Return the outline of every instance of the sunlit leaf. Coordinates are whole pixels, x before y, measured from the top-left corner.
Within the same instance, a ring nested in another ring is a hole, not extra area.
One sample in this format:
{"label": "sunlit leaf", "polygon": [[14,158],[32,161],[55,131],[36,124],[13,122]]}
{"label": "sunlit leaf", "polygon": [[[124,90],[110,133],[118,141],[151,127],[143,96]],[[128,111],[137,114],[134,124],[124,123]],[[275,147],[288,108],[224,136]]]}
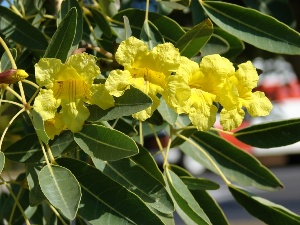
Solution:
{"label": "sunlit leaf", "polygon": [[206,20],[200,23],[192,28],[183,35],[176,43],[175,48],[176,46],[179,50],[182,56],[185,56],[189,58],[193,57],[195,55],[200,52],[201,48],[207,43],[211,36],[213,32],[213,25],[209,19],[206,19]]}
{"label": "sunlit leaf", "polygon": [[78,214],[94,225],[103,224],[128,224],[161,225],[163,224],[159,217],[152,212],[140,198],[127,189],[104,174],[99,170],[81,161],[68,158],[61,158],[57,160],[60,165],[70,169],[77,178],[82,188],[83,193],[82,194],[81,205],[79,209]]}
{"label": "sunlit leaf", "polygon": [[39,139],[45,143],[46,145],[50,139],[47,134],[45,130],[44,123],[43,119],[42,118],[39,113],[34,110],[32,110],[33,123],[34,127],[34,128]]}
{"label": "sunlit leaf", "polygon": [[204,224],[208,224],[212,225],[209,219],[201,208],[185,185],[176,174],[172,171],[168,169],[166,169],[165,174],[165,178],[167,183],[167,187],[172,198],[175,204],[175,207],[176,211],[186,224],[193,225],[201,224],[206,225]]}
{"label": "sunlit leaf", "polygon": [[219,1],[200,1],[209,18],[221,28],[227,32],[254,46],[272,52],[285,54],[298,55],[300,51],[300,34],[283,23],[270,16],[263,14],[258,11],[233,4]]}
{"label": "sunlit leaf", "polygon": [[72,173],[67,169],[61,166],[53,165],[50,167],[46,165],[39,173],[38,176],[40,186],[44,194],[50,203],[61,211],[64,216],[71,220],[75,218],[78,209],[81,196],[81,190],[80,186],[78,182]]}
{"label": "sunlit leaf", "polygon": [[177,119],[178,115],[173,109],[168,106],[163,98],[161,98],[160,101],[161,101],[159,106],[157,110],[158,110],[159,114],[160,113],[164,120],[166,120],[169,124],[174,125]]}
{"label": "sunlit leaf", "polygon": [[131,156],[137,154],[139,150],[136,144],[131,138],[124,134],[116,130],[112,129],[99,125],[85,125],[81,131],[77,133],[74,133],[74,139],[76,143],[80,146],[80,148],[90,156],[104,160],[116,160]]}
{"label": "sunlit leaf", "polygon": [[209,156],[219,168],[226,177],[231,180],[247,186],[251,185],[259,189],[273,190],[275,189],[282,188],[283,186],[273,173],[264,166],[254,157],[248,153],[234,146],[220,137],[209,132],[197,132],[192,135],[192,139],[197,143],[202,150],[201,151],[196,147],[187,142],[181,146],[181,150],[206,167],[214,172],[218,173],[213,165],[207,157]]}
{"label": "sunlit leaf", "polygon": [[266,199],[253,195],[247,191],[243,189],[233,185],[229,185],[229,190],[237,202],[245,208],[248,212],[262,221],[267,224],[278,225],[286,224],[293,225],[300,225],[300,216],[290,211],[282,206],[269,201]]}
{"label": "sunlit leaf", "polygon": [[70,9],[68,13],[61,22],[58,27],[57,30],[51,39],[50,43],[44,55],[44,58],[55,58],[60,59],[63,63],[67,59],[69,51],[71,48],[76,33],[77,19],[77,9],[74,7]]}
{"label": "sunlit leaf", "polygon": [[89,107],[90,111],[90,117],[87,119],[90,121],[105,121],[115,119],[117,119],[123,116],[128,116],[140,111],[148,107],[152,104],[152,102],[151,98],[138,89],[133,87],[130,87],[130,89],[125,91],[125,93],[121,96],[117,98],[115,98],[115,103],[114,107],[104,110],[98,107],[93,105]]}
{"label": "sunlit leaf", "polygon": [[295,131],[300,129],[300,119],[291,119],[287,120],[278,121],[254,125],[241,129],[234,133],[234,136],[239,140],[243,142],[252,146],[263,148],[267,148],[278,147],[288,145],[300,141],[300,136]]}
{"label": "sunlit leaf", "polygon": [[160,32],[157,28],[151,21],[145,20],[141,31],[140,38],[143,41],[147,44],[149,50],[153,49],[155,46],[164,42],[163,38]]}
{"label": "sunlit leaf", "polygon": [[1,174],[5,164],[5,156],[3,152],[1,150],[0,153],[0,174]]}
{"label": "sunlit leaf", "polygon": [[156,164],[153,158],[147,150],[140,146],[139,148],[140,152],[136,155],[132,157],[115,161],[104,161],[94,158],[93,160],[95,167],[114,180],[119,183],[123,186],[130,190],[142,199],[146,204],[163,213],[168,214],[172,213],[174,211],[174,207],[169,195],[165,189],[163,177]]}

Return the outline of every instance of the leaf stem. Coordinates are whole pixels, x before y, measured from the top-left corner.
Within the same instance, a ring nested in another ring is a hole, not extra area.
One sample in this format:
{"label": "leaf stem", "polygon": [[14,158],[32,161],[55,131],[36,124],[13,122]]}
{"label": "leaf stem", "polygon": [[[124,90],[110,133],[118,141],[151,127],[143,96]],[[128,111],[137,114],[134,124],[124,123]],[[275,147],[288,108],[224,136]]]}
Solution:
{"label": "leaf stem", "polygon": [[207,152],[203,150],[200,146],[190,139],[182,135],[177,133],[176,135],[181,138],[188,142],[194,146],[200,151],[201,151],[201,153],[205,155],[205,156],[216,170],[217,172],[226,184],[227,186],[231,184],[231,183],[226,177],[215,162],[209,155],[208,153],[207,155]]}
{"label": "leaf stem", "polygon": [[8,130],[8,129],[15,119],[22,113],[26,111],[24,106],[20,111],[15,114],[9,122],[7,126],[5,128],[2,134],[0,141],[0,152],[2,147],[2,146],[4,138],[5,135]]}
{"label": "leaf stem", "polygon": [[146,0],[146,6],[145,17],[145,21],[148,21],[149,7],[149,1],[151,0]]}

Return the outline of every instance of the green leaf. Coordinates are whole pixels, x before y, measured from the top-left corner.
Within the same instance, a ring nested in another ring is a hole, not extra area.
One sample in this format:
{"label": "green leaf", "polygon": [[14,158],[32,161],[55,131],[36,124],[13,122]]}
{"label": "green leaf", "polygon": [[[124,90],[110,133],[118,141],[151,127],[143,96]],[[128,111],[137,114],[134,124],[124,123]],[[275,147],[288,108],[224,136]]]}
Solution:
{"label": "green leaf", "polygon": [[132,30],[131,29],[129,20],[127,16],[123,16],[124,22],[125,37],[125,38],[124,40],[129,38],[132,34]]}
{"label": "green leaf", "polygon": [[[1,58],[0,63],[0,72],[3,72],[4,71],[12,68],[11,62],[6,52],[5,51]],[[14,48],[15,49],[10,49],[10,51],[14,59],[16,59],[17,54],[17,50]]]}
{"label": "green leaf", "polygon": [[255,1],[251,0],[244,0],[244,3],[248,6],[258,10],[263,13],[274,17],[280,21],[292,27],[294,27],[296,23],[295,18],[294,11],[291,5],[289,0],[270,0],[272,1],[258,0]]}
{"label": "green leaf", "polygon": [[0,151],[0,173],[1,175],[3,168],[4,170],[5,161],[5,157],[4,153]]}
{"label": "green leaf", "polygon": [[91,223],[96,225],[101,224],[130,224],[159,225],[164,223],[150,210],[142,200],[130,191],[104,174],[99,170],[81,161],[68,158],[61,158],[57,160],[58,164],[70,169],[77,178],[80,183],[83,192],[80,207],[78,213],[80,216]]}
{"label": "green leaf", "polygon": [[188,176],[193,177],[193,176],[189,171],[185,169],[180,166],[172,164],[169,165],[169,169],[171,169],[177,176],[181,177]]}
{"label": "green leaf", "polygon": [[137,146],[133,140],[126,135],[116,130],[111,129],[100,125],[85,125],[81,131],[77,133],[74,133],[74,140],[80,147],[84,152],[93,157],[98,158],[104,160],[116,160],[131,156],[137,154],[139,150]]}
{"label": "green leaf", "polygon": [[255,125],[241,129],[233,134],[239,140],[245,143],[255,147],[263,148],[267,148],[278,147],[288,145],[300,141],[300,137],[295,131],[300,129],[300,119],[291,119],[289,120],[285,120]]}
{"label": "green leaf", "polygon": [[200,23],[192,28],[181,37],[177,42],[175,46],[175,47],[179,48],[179,50],[182,56],[187,56],[185,57],[190,58],[199,53],[202,47],[207,43],[211,36],[213,32],[213,25],[209,19],[206,19],[206,20]]}
{"label": "green leaf", "polygon": [[[184,143],[185,141],[185,140],[178,137],[176,137],[172,140],[171,147],[172,148],[178,146]],[[196,129],[185,129],[187,130],[183,130],[183,131],[179,133],[182,135],[189,138],[190,137],[198,130]]]}
{"label": "green leaf", "polygon": [[105,174],[123,186],[127,189],[130,190],[143,200],[147,205],[153,208],[162,213],[169,214],[174,211],[174,207],[170,197],[167,192],[164,186],[165,184],[163,180],[163,177],[156,164],[153,158],[147,150],[140,146],[140,153],[130,158],[123,159],[116,161],[104,161],[94,158],[93,157],[93,162],[96,168],[97,168]]}
{"label": "green leaf", "polygon": [[257,196],[254,196],[250,193],[241,188],[239,188],[233,185],[229,185],[229,190],[238,203],[244,207],[248,212],[262,221],[267,224],[278,225],[286,224],[293,225],[300,225],[300,216],[290,211],[284,207]]}
{"label": "green leaf", "polygon": [[216,23],[220,28],[246,42],[257,47],[271,52],[284,54],[299,55],[300,49],[300,34],[283,23],[267,15],[263,14],[258,11],[232,4],[219,1],[201,1],[202,6],[212,21]]}
{"label": "green leaf", "polygon": [[206,224],[211,224],[209,219],[201,208],[185,185],[175,173],[167,168],[165,171],[165,177],[167,184],[167,188],[175,204],[175,207],[176,211],[186,224],[192,225],[194,224],[196,225],[201,224],[205,225]]}
{"label": "green leaf", "polygon": [[[184,31],[179,24],[175,21],[166,16],[151,12],[149,12],[149,20],[155,25],[162,35],[165,40],[172,43],[176,43],[179,39],[185,32]],[[144,23],[145,15],[145,11],[137,9],[131,9],[126,9],[121,11],[114,16],[113,19],[120,22],[123,22],[123,16],[127,16],[130,22],[130,23],[134,37],[139,37]]]}
{"label": "green leaf", "polygon": [[229,223],[226,218],[222,210],[215,200],[205,191],[193,190],[191,190],[192,195],[209,218],[212,224],[223,225],[229,225]]}
{"label": "green leaf", "polygon": [[168,106],[163,98],[160,99],[160,104],[157,110],[163,118],[165,120],[170,124],[173,125],[175,125],[176,120],[177,122],[178,115],[173,109]]}
{"label": "green leaf", "polygon": [[111,36],[112,38],[112,31],[109,23],[105,17],[105,15],[100,11],[96,9],[92,8],[91,9],[91,10],[93,17],[94,20],[97,25],[106,37],[110,38]]}
{"label": "green leaf", "polygon": [[23,46],[33,50],[38,50],[43,51],[48,47],[48,43],[43,33],[25,20],[16,14],[6,7],[0,6],[0,22],[1,24],[0,29],[0,33],[6,37],[10,39]]}
{"label": "green leaf", "polygon": [[33,164],[30,163],[26,164],[26,173],[27,181],[29,188],[29,201],[31,206],[35,206],[39,204],[46,199],[45,195],[43,193],[39,184],[38,174],[41,170],[42,168],[42,164]]}
{"label": "green leaf", "polygon": [[180,178],[190,191],[191,190],[216,190],[220,188],[219,184],[216,183],[207,179],[203,178],[196,178],[188,176],[181,176]]}
{"label": "green leaf", "polygon": [[59,24],[65,17],[73,7],[75,7],[77,11],[76,26],[75,36],[73,41],[72,46],[77,46],[80,41],[81,41],[83,33],[83,18],[82,7],[77,0],[63,0],[61,4],[61,9],[59,13],[59,17],[57,21],[58,23]]}
{"label": "green leaf", "polygon": [[[5,151],[5,156],[12,161],[22,163],[35,163],[40,162],[44,160],[44,155],[40,144],[38,140],[38,136],[34,133],[24,136],[24,137],[8,147]],[[53,156],[56,157],[60,156],[64,152],[68,151],[70,149],[74,149],[76,145],[73,139],[72,131],[64,131],[58,136],[53,140],[49,140],[49,146],[51,149]]]}
{"label": "green leaf", "polygon": [[140,38],[143,41],[147,44],[149,50],[153,49],[156,45],[163,43],[164,43],[164,40],[160,32],[157,28],[151,21],[145,20],[141,31]]}
{"label": "green leaf", "polygon": [[130,87],[130,89],[125,91],[125,93],[121,96],[117,98],[115,98],[115,106],[106,110],[104,110],[98,107],[93,105],[89,107],[90,112],[90,116],[87,121],[105,121],[110,120],[117,119],[124,116],[128,116],[147,108],[152,104],[152,102],[151,98],[138,89],[133,87]]}
{"label": "green leaf", "polygon": [[182,10],[185,9],[190,6],[191,2],[191,0],[178,0],[174,1],[166,0],[159,0],[162,4],[170,8],[178,10]]}
{"label": "green leaf", "polygon": [[44,123],[43,119],[42,118],[39,113],[34,110],[32,110],[31,115],[32,113],[33,121],[34,128],[36,132],[39,139],[46,144],[47,144],[50,139],[47,134],[45,130]]}
{"label": "green leaf", "polygon": [[65,62],[68,56],[69,50],[70,50],[76,33],[77,19],[77,9],[74,7],[70,9],[68,13],[61,22],[58,27],[55,33],[51,39],[50,43],[43,57],[46,58],[55,58],[59,59],[63,62]]}
{"label": "green leaf", "polygon": [[52,205],[60,210],[64,216],[71,220],[75,218],[78,209],[81,196],[81,190],[80,186],[78,182],[72,173],[66,168],[55,165],[50,166],[52,167],[46,166],[39,172],[38,177],[40,186],[44,194],[48,200]]}
{"label": "green leaf", "polygon": [[[192,139],[198,144],[202,151],[194,147],[190,147],[190,148],[186,150],[183,147],[182,149],[186,154],[190,156],[195,160],[199,162],[206,167],[215,172],[217,171],[212,164],[208,159],[206,153],[213,160],[222,172],[227,178],[231,180],[247,186],[251,185],[252,186],[259,189],[272,190],[277,189],[283,187],[283,186],[273,173],[260,163],[256,158],[244,151],[234,146],[220,137],[216,135],[209,132],[197,132],[193,134]],[[202,152],[204,150],[205,154]]]}

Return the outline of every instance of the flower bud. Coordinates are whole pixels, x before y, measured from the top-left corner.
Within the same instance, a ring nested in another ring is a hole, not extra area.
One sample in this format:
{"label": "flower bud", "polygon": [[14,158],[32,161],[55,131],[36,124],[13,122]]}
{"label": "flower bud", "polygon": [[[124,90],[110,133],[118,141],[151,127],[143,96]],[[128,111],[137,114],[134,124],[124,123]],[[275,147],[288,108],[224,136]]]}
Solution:
{"label": "flower bud", "polygon": [[15,83],[24,79],[28,77],[28,75],[25,70],[19,69],[10,69],[0,73],[0,83],[11,84]]}

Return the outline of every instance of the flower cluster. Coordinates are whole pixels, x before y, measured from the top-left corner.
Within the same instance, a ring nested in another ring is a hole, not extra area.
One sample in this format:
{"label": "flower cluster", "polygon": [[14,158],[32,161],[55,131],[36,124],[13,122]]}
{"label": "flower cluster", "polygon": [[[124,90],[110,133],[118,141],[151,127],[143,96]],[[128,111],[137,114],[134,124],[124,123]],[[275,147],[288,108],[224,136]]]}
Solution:
{"label": "flower cluster", "polygon": [[71,55],[64,65],[59,59],[51,58],[42,58],[35,66],[35,71],[36,81],[40,87],[44,87],[36,98],[34,104],[34,110],[38,112],[43,119],[46,132],[51,140],[64,129],[68,129],[73,132],[77,132],[81,130],[84,123],[90,114],[85,104],[85,103],[97,105],[103,109],[106,109],[114,106],[114,100],[105,88],[103,84],[94,84],[94,79],[101,74],[94,57],[85,53]]}
{"label": "flower cluster", "polygon": [[239,65],[237,71],[229,60],[219,55],[211,55],[203,57],[200,64],[180,55],[179,51],[170,43],[159,44],[150,51],[144,42],[132,36],[121,43],[115,55],[116,61],[123,66],[123,70],[117,69],[110,72],[105,84],[94,84],[94,79],[100,74],[100,70],[95,61],[94,57],[85,53],[73,55],[64,64],[58,59],[43,58],[35,65],[36,81],[42,88],[34,103],[34,108],[41,116],[45,123],[45,129],[48,135],[52,139],[64,129],[68,129],[74,132],[79,132],[90,113],[85,104],[95,104],[104,109],[114,106],[114,97],[120,97],[131,86],[137,88],[149,96],[152,100],[152,105],[146,109],[131,115],[142,122],[150,117],[160,104],[160,97],[164,98],[167,104],[179,114],[186,113],[196,128],[201,131],[206,130],[214,125],[219,106],[221,105],[220,122],[224,130],[232,130],[240,125],[244,117],[244,107],[251,116],[263,116],[268,115],[273,106],[261,91],[251,92],[256,87],[259,78],[255,68],[249,61]]}

